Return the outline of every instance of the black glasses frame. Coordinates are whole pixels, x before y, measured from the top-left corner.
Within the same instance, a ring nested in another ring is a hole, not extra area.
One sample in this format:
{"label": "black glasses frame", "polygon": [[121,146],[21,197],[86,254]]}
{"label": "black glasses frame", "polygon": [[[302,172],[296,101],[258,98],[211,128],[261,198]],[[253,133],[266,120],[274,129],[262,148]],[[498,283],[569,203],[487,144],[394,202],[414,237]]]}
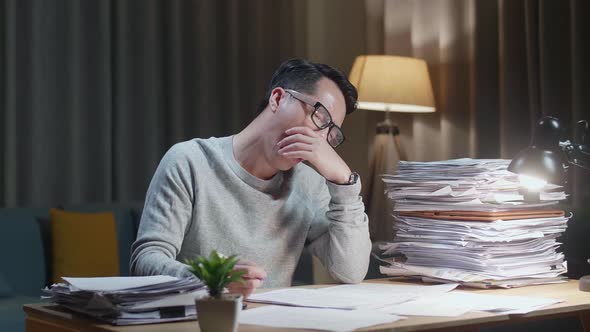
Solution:
{"label": "black glasses frame", "polygon": [[[343,132],[341,128],[334,123],[331,115],[325,106],[318,101],[313,101],[306,96],[299,92],[291,89],[284,89],[287,93],[297,100],[305,104],[310,106],[314,109],[311,115],[312,121],[317,128],[321,130],[328,128],[328,134],[326,139],[332,148],[335,148],[340,145],[345,141],[345,137]],[[323,109],[329,121],[324,124],[318,124],[316,121],[317,115],[320,109]],[[332,130],[336,130],[335,137],[342,137],[339,139],[333,144],[330,140]]]}

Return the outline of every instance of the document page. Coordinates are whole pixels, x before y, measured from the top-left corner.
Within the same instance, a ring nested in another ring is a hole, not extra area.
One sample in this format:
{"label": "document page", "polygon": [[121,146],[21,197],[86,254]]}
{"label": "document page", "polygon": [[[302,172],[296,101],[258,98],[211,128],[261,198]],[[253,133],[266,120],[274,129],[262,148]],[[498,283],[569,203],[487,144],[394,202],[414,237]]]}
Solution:
{"label": "document page", "polygon": [[403,318],[398,316],[374,311],[360,310],[348,311],[342,310],[279,306],[270,305],[262,307],[241,311],[239,319],[240,324],[247,324],[287,328],[295,328],[343,332],[376,325],[394,322]]}
{"label": "document page", "polygon": [[522,314],[554,304],[558,303],[563,301],[557,299],[530,297],[491,295],[457,291],[453,291],[439,296],[428,298],[422,298],[414,301],[383,307],[378,310],[381,312],[409,316],[438,316],[453,317],[461,315],[471,311],[483,311],[492,312],[517,313]]}
{"label": "document page", "polygon": [[69,284],[81,290],[92,291],[114,291],[133,288],[141,287],[158,284],[171,281],[178,280],[178,278],[164,275],[158,275],[154,276],[128,277],[106,277],[84,278],[62,277]]}
{"label": "document page", "polygon": [[324,308],[345,309],[349,310],[356,309],[372,309],[381,307],[387,305],[404,302],[422,297],[436,296],[448,292],[457,287],[457,284],[447,284],[430,286],[412,285],[401,285],[366,283],[354,285],[345,285],[316,289],[311,289],[295,288],[272,291],[264,293],[254,294],[247,301],[265,303],[307,307]]}

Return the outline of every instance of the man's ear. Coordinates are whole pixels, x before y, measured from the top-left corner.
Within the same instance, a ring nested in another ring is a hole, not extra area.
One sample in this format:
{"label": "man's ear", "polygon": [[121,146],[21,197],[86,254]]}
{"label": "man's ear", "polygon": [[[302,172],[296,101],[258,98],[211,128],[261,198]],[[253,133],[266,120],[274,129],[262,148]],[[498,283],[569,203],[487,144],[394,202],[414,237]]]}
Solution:
{"label": "man's ear", "polygon": [[273,113],[277,111],[281,100],[285,95],[285,92],[283,88],[277,87],[272,90],[269,99],[269,103],[270,109]]}

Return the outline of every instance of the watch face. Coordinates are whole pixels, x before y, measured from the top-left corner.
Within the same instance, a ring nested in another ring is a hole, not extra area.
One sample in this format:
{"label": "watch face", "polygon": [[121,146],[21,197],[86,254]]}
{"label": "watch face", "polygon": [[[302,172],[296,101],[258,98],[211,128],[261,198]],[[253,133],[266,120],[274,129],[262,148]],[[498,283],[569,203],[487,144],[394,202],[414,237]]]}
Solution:
{"label": "watch face", "polygon": [[356,184],[357,180],[358,182],[359,174],[356,172],[352,172],[354,173],[350,173],[352,174],[350,175],[348,184]]}

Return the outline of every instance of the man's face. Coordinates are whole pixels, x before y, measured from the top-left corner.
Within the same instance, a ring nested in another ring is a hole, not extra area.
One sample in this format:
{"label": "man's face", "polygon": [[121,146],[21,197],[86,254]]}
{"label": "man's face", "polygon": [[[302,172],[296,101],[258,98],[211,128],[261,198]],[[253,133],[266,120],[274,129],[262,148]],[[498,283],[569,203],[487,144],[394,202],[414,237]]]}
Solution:
{"label": "man's face", "polygon": [[[269,159],[275,168],[282,170],[288,170],[301,161],[283,157],[277,153],[279,148],[275,145],[286,136],[285,131],[290,128],[304,126],[310,128],[326,138],[329,128],[319,129],[311,119],[311,115],[314,110],[313,107],[295,98],[284,90],[280,89],[277,93],[281,93],[278,105],[273,113],[274,128],[277,129],[269,133],[270,143],[272,145]],[[332,81],[326,78],[322,78],[316,84],[316,91],[313,95],[302,93],[308,101],[320,102],[329,112],[333,122],[338,126],[341,127],[346,114],[346,106],[344,97],[337,85]]]}

